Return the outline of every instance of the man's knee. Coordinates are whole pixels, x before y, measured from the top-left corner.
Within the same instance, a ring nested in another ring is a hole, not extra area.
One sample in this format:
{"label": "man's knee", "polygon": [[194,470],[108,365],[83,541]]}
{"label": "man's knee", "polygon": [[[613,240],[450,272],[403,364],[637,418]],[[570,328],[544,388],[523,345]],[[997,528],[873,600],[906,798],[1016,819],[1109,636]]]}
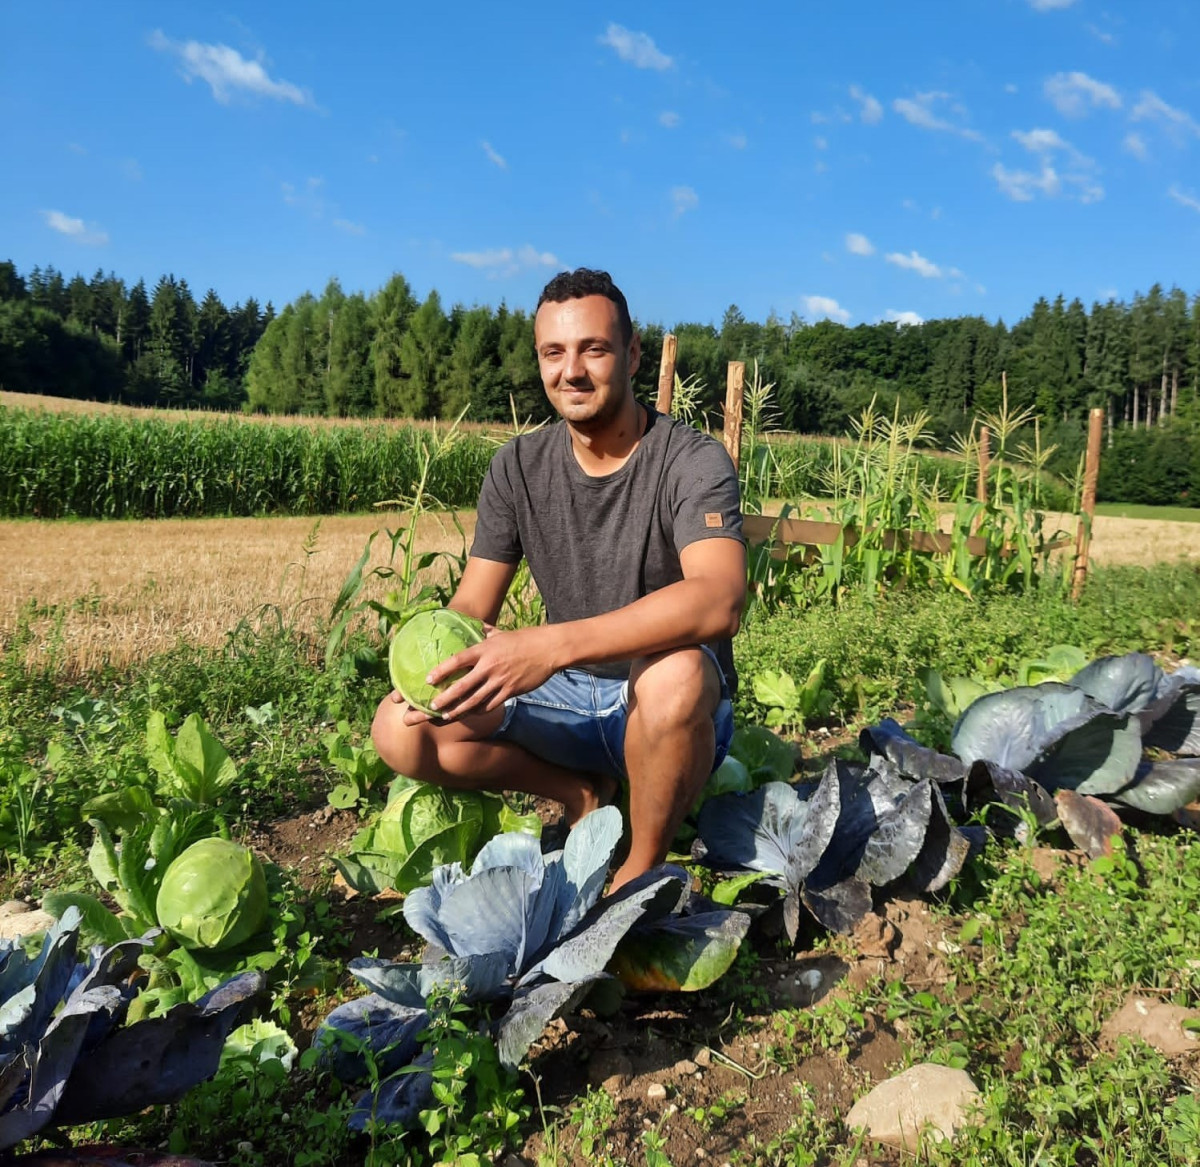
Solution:
{"label": "man's knee", "polygon": [[717,667],[709,655],[697,647],[686,647],[654,655],[637,662],[631,672],[630,689],[639,715],[665,725],[683,724],[710,719],[720,700],[721,686]]}
{"label": "man's knee", "polygon": [[371,735],[377,754],[394,772],[411,777],[420,777],[423,756],[427,748],[423,740],[427,727],[423,725],[409,726],[403,720],[408,705],[398,703],[389,695],[378,706],[372,725]]}

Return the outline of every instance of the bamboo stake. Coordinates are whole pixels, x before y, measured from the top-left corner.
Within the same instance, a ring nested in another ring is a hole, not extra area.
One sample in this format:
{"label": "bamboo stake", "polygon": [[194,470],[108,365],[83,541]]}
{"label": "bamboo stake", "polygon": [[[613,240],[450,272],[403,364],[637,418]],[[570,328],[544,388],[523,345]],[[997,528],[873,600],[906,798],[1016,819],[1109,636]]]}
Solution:
{"label": "bamboo stake", "polygon": [[732,361],[728,363],[727,378],[727,393],[725,403],[723,434],[724,445],[732,460],[736,469],[739,465],[740,457],[740,446],[743,412],[743,392],[745,368],[744,362]]}
{"label": "bamboo stake", "polygon": [[1072,588],[1072,600],[1078,600],[1087,577],[1091,529],[1095,508],[1097,484],[1105,412],[1100,407],[1090,410],[1088,437],[1080,518],[1077,534],[1075,564]]}
{"label": "bamboo stake", "polygon": [[661,356],[656,405],[656,411],[667,416],[671,413],[677,351],[677,340],[675,334],[666,334],[663,338],[662,356]]}

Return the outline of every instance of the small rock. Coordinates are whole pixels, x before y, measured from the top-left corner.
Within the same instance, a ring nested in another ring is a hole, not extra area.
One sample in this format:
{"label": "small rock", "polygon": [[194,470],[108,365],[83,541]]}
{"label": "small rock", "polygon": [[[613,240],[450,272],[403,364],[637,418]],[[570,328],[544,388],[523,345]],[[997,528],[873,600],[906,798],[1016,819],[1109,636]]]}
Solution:
{"label": "small rock", "polygon": [[55,923],[54,917],[42,910],[27,909],[24,913],[0,917],[0,939],[12,940],[48,929]]}
{"label": "small rock", "polygon": [[696,1062],[687,1059],[683,1059],[675,1064],[674,1070],[677,1074],[684,1075],[696,1074],[698,1067]]}
{"label": "small rock", "polygon": [[667,1095],[667,1090],[665,1085],[659,1082],[653,1082],[648,1087],[646,1093],[646,1097],[648,1101],[662,1101],[666,1099]]}
{"label": "small rock", "polygon": [[697,1067],[706,1068],[711,1065],[711,1050],[707,1047],[698,1047],[693,1053],[691,1059]]}
{"label": "small rock", "polygon": [[821,986],[823,978],[822,972],[819,969],[813,968],[800,973],[797,978],[798,983],[805,988],[811,993],[815,993]]}
{"label": "small rock", "polygon": [[18,899],[12,899],[0,904],[0,918],[26,913],[30,911],[30,907],[25,901]]}
{"label": "small rock", "polygon": [[920,1133],[927,1127],[947,1138],[968,1121],[968,1111],[979,1099],[979,1089],[964,1071],[933,1064],[920,1064],[882,1083],[856,1102],[846,1117],[848,1128],[864,1127],[869,1138],[914,1152],[919,1149]]}
{"label": "small rock", "polygon": [[702,1160],[707,1158],[707,1151],[702,1147],[697,1147],[695,1150],[695,1157]]}
{"label": "small rock", "polygon": [[252,1153],[254,1149],[253,1144],[249,1141],[243,1140],[236,1143],[236,1148],[239,1153],[248,1155]]}
{"label": "small rock", "polygon": [[1139,1038],[1169,1058],[1200,1050],[1200,1034],[1183,1028],[1184,1021],[1200,1019],[1200,1010],[1188,1009],[1165,1002],[1129,994],[1120,1009],[1105,1022],[1100,1032],[1100,1044],[1106,1048],[1113,1049],[1119,1036],[1126,1035]]}

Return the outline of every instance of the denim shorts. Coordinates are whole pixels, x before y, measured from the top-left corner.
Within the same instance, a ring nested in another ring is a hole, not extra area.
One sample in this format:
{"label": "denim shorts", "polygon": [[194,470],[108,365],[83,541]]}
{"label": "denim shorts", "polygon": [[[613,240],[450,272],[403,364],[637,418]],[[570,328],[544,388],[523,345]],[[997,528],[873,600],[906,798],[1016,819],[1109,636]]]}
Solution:
{"label": "denim shorts", "polygon": [[[566,769],[626,779],[624,752],[627,719],[628,679],[599,677],[582,669],[569,668],[555,674],[539,688],[506,701],[503,721],[491,738],[513,742],[546,761]],[[716,748],[711,770],[715,770],[727,755],[733,732],[733,714],[728,686],[714,654],[707,646],[700,646],[716,666],[721,680],[721,698],[713,715]]]}

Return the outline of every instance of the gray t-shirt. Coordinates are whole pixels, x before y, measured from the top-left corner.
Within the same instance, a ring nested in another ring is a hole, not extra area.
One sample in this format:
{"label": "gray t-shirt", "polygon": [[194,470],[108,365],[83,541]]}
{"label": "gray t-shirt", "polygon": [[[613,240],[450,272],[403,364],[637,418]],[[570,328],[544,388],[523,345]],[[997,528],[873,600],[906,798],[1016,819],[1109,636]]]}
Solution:
{"label": "gray t-shirt", "polygon": [[[505,563],[526,559],[552,624],[610,612],[683,578],[679,555],[683,548],[700,539],[723,537],[744,541],[737,474],[722,444],[685,424],[648,408],[647,428],[636,450],[616,472],[600,477],[587,476],[574,457],[567,427],[562,421],[509,441],[494,454],[481,492],[472,556]],[[711,643],[732,691],[736,688],[731,642],[726,640]],[[600,676],[628,676],[629,662],[583,666]]]}

